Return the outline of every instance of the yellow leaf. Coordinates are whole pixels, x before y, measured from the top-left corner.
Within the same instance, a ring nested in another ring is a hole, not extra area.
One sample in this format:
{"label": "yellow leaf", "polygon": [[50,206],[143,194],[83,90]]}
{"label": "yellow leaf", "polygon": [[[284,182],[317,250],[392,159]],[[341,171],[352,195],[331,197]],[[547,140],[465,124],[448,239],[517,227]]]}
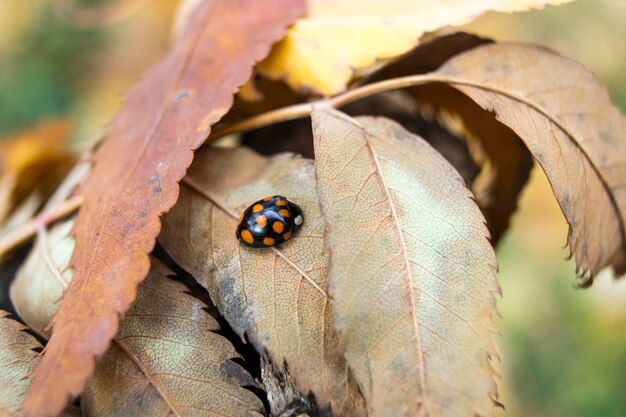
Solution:
{"label": "yellow leaf", "polygon": [[436,0],[371,0],[365,1],[343,0],[309,0],[309,15],[295,24],[284,40],[275,46],[271,55],[259,65],[259,71],[272,79],[285,79],[292,88],[325,95],[333,95],[344,90],[356,71],[364,72],[379,61],[394,58],[408,51],[416,45],[423,34],[447,26],[458,26],[468,23],[486,11],[511,12],[542,8],[546,5],[558,5],[571,0]]}
{"label": "yellow leaf", "polygon": [[42,161],[55,160],[60,157],[63,153],[67,138],[71,130],[71,122],[67,119],[56,119],[43,122],[34,128],[20,133],[15,136],[10,138],[0,146],[0,153],[3,172],[11,172],[18,175],[29,169],[34,165],[42,162]]}
{"label": "yellow leaf", "polygon": [[74,159],[65,149],[67,140],[71,131],[71,122],[67,119],[55,119],[43,122],[31,129],[26,130],[5,139],[0,144],[0,222],[22,202],[36,190],[42,191],[44,198],[55,188],[58,182],[66,173]]}

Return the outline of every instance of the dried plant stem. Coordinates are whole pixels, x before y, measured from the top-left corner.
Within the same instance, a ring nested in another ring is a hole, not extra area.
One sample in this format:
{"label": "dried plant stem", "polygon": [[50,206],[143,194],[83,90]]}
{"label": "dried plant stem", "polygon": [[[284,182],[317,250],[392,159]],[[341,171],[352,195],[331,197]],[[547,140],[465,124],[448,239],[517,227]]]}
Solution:
{"label": "dried plant stem", "polygon": [[29,240],[37,233],[40,228],[52,223],[70,214],[81,206],[83,202],[83,196],[74,196],[42,212],[21,227],[8,233],[0,239],[0,259],[4,257],[10,250]]}
{"label": "dried plant stem", "polygon": [[309,116],[313,108],[320,108],[329,107],[338,108],[371,95],[387,91],[436,82],[441,82],[463,84],[469,84],[460,80],[454,80],[450,77],[433,74],[421,74],[417,75],[396,78],[366,85],[345,92],[332,98],[284,107],[249,118],[217,130],[209,136],[207,142],[230,134],[241,133],[279,123],[302,118]]}

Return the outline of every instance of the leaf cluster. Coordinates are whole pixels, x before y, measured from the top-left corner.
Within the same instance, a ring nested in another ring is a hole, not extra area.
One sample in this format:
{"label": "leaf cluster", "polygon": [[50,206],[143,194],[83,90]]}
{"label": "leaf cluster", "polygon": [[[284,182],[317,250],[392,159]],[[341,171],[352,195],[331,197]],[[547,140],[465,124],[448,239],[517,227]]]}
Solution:
{"label": "leaf cluster", "polygon": [[[415,38],[446,25],[460,25],[486,10],[515,11],[545,4],[541,1],[489,2],[410,2],[395,0],[357,11],[351,1],[310,1],[308,14],[302,0],[185,1],[178,16],[171,51],[132,89],[96,152],[87,179],[74,172],[62,186],[64,203],[49,207],[26,226],[38,233],[35,245],[12,285],[11,297],[18,314],[45,342],[45,353],[38,356],[39,343],[4,312],[0,320],[0,411],[8,416],[103,415],[159,415],[490,416],[499,404],[496,384],[498,353],[493,342],[497,267],[495,247],[507,228],[535,160],[544,171],[571,230],[567,240],[584,285],[590,285],[599,271],[610,266],[618,276],[626,272],[626,118],[616,109],[604,87],[582,65],[538,46],[495,42],[464,33],[436,36],[418,44]],[[303,209],[304,225],[282,246],[257,249],[242,246],[233,235],[241,212],[253,202],[270,195],[285,195]]]}

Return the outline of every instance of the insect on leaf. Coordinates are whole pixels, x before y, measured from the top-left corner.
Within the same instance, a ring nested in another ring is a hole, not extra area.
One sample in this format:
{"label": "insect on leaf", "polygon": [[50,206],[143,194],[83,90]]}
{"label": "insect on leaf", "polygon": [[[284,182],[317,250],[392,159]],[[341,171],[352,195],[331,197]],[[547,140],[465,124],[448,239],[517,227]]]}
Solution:
{"label": "insect on leaf", "polygon": [[568,242],[575,257],[578,270],[591,278],[604,267],[612,266],[619,276],[626,271],[626,249],[624,237],[626,213],[626,119],[613,104],[605,88],[581,65],[545,49],[525,45],[504,43],[479,47],[455,57],[442,66],[435,74],[450,78],[449,84],[464,93],[486,110],[495,112],[497,119],[518,134],[546,173],[561,208],[570,226]]}
{"label": "insect on leaf", "polygon": [[[337,345],[337,337],[333,327],[333,304],[326,294],[327,253],[323,241],[323,223],[317,203],[312,161],[288,154],[279,154],[271,158],[262,157],[246,148],[232,150],[211,149],[199,153],[181,187],[181,195],[176,205],[163,219],[163,228],[159,240],[172,257],[207,289],[221,312],[240,336],[246,335],[260,353],[266,351],[279,369],[286,364],[301,393],[313,392],[320,408],[332,408],[337,415],[365,416],[362,397]],[[276,194],[283,195],[299,205],[303,212],[304,222],[298,232],[278,248],[256,249],[243,246],[235,237],[238,215],[252,202]]]}
{"label": "insect on leaf", "polygon": [[233,92],[250,77],[254,63],[266,55],[272,43],[280,39],[289,24],[304,12],[304,3],[298,0],[217,0],[200,2],[183,33],[174,44],[172,50],[130,92],[123,107],[111,123],[107,139],[94,156],[95,165],[83,188],[85,201],[75,223],[76,247],[72,262],[75,274],[54,320],[53,333],[24,405],[26,416],[51,416],[59,412],[70,397],[79,395],[94,366],[94,355],[103,355],[117,330],[119,314],[125,312],[135,297],[137,284],[145,278],[150,268],[149,255],[160,229],[159,216],[173,206],[178,196],[178,184],[192,160],[193,152],[209,134],[210,128],[231,107]]}
{"label": "insect on leaf", "polygon": [[353,369],[367,403],[369,416],[407,416],[492,415],[496,391],[490,359],[496,354],[492,340],[493,324],[491,318],[495,311],[493,293],[500,291],[495,277],[496,257],[488,240],[484,219],[459,175],[447,161],[424,141],[388,119],[364,117],[353,118],[334,110],[315,110],[312,116],[315,145],[317,186],[321,208],[326,222],[326,239],[330,248],[329,277],[330,292],[335,301],[335,323],[348,364]]}

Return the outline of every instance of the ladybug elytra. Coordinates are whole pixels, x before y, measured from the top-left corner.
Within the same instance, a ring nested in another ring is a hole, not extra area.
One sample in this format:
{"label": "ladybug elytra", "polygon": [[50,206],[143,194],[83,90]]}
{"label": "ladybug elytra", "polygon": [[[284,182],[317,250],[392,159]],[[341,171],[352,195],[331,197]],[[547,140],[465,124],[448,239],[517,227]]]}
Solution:
{"label": "ladybug elytra", "polygon": [[299,228],[303,221],[302,213],[300,207],[283,196],[277,195],[264,198],[254,203],[244,210],[239,218],[236,232],[236,236],[244,245],[256,248],[271,247],[281,244],[290,238]]}

